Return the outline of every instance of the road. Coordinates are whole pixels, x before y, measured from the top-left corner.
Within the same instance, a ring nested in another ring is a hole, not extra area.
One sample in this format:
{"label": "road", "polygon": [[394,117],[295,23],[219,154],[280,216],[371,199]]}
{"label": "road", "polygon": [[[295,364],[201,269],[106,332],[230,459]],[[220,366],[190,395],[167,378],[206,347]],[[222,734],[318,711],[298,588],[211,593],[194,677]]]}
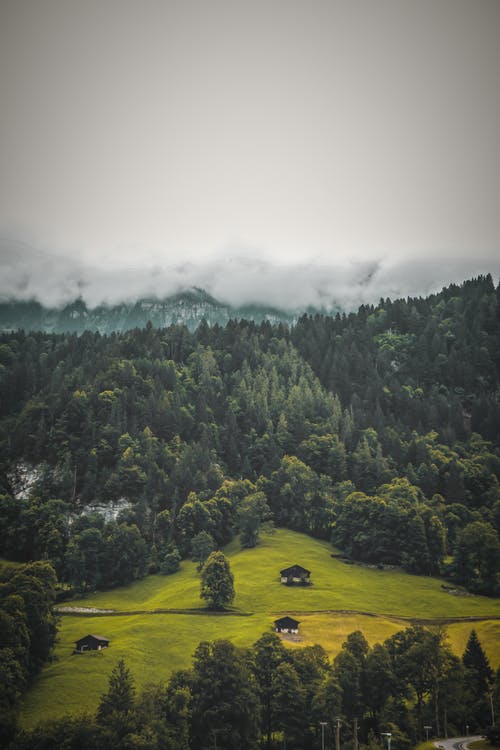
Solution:
{"label": "road", "polygon": [[434,744],[439,748],[441,748],[444,750],[466,750],[469,744],[470,743],[477,740],[483,739],[483,736],[479,735],[469,735],[471,736],[457,737],[446,739],[436,740]]}

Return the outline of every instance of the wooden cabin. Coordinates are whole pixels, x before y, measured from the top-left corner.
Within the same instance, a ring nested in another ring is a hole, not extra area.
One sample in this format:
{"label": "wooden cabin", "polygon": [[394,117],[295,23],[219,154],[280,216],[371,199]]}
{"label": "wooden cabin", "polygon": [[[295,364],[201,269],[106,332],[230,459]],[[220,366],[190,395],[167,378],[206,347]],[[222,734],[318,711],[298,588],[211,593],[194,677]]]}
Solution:
{"label": "wooden cabin", "polygon": [[102,636],[90,634],[84,637],[80,638],[76,643],[75,652],[82,653],[91,650],[98,651],[108,647],[110,640]]}
{"label": "wooden cabin", "polygon": [[299,565],[296,564],[280,571],[280,582],[286,584],[310,584],[310,579],[311,571],[310,571]]}
{"label": "wooden cabin", "polygon": [[282,633],[290,633],[297,634],[298,632],[299,621],[289,616],[285,616],[275,621],[274,624],[275,632]]}

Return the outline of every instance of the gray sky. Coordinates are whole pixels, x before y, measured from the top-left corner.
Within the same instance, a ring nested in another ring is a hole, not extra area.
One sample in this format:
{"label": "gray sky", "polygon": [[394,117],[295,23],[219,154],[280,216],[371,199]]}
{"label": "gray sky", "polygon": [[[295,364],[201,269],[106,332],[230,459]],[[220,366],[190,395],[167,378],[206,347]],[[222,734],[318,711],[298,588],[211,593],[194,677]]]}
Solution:
{"label": "gray sky", "polygon": [[187,282],[204,283],[212,292],[254,301],[272,295],[278,302],[303,293],[309,302],[358,288],[375,290],[373,279],[392,292],[426,292],[431,285],[483,272],[500,273],[500,0],[0,0],[0,294],[34,294],[48,301],[65,299],[79,289],[93,302],[146,292],[167,293]]}

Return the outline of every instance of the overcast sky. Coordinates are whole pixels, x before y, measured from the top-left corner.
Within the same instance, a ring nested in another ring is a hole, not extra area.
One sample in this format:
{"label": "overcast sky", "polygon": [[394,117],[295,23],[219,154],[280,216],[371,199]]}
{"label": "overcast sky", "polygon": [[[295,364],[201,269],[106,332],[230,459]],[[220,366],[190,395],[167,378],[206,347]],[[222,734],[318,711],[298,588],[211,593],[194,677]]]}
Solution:
{"label": "overcast sky", "polygon": [[302,291],[306,303],[359,290],[424,293],[434,285],[490,271],[498,278],[500,265],[500,1],[491,0],[0,0],[0,295],[19,294],[57,302],[81,291],[92,303],[148,292],[162,294],[193,282],[230,299],[285,302]]}

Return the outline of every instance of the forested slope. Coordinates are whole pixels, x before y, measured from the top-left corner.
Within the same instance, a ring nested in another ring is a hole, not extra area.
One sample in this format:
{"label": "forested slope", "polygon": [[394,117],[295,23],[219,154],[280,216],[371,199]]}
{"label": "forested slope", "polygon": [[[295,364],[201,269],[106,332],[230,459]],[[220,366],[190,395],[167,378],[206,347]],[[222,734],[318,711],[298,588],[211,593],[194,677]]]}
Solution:
{"label": "forested slope", "polygon": [[[347,316],[304,316],[291,331],[286,326],[240,321],[221,327],[202,324],[193,334],[183,327],[137,329],[108,336],[87,332],[79,336],[21,332],[1,335],[0,344],[0,448],[2,457],[0,527],[4,556],[19,560],[49,559],[61,577],[81,590],[127,582],[151,570],[175,568],[177,555],[191,555],[192,540],[204,532],[213,546],[221,546],[240,530],[245,544],[255,544],[260,523],[268,521],[332,540],[350,557],[373,563],[402,565],[415,573],[444,573],[475,591],[494,595],[498,589],[500,504],[499,293],[489,276],[450,287],[427,299],[389,300]],[[91,503],[108,504],[118,500],[127,506],[114,521],[85,511]],[[29,491],[21,487],[28,474]]]}

